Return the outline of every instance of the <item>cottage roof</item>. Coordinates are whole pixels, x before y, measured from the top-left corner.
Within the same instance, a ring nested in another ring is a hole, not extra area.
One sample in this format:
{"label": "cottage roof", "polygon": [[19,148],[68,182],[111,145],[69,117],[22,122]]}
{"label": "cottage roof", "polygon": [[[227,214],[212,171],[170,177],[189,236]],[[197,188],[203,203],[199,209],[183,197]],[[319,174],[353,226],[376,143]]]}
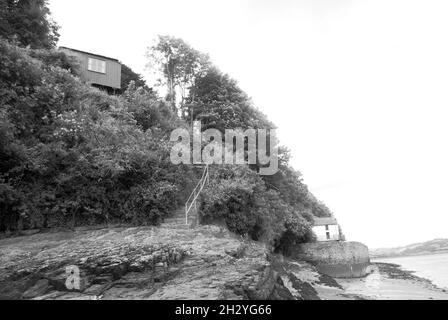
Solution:
{"label": "cottage roof", "polygon": [[336,219],[332,217],[321,218],[315,217],[314,220],[314,226],[319,226],[334,225],[338,225],[338,223]]}
{"label": "cottage roof", "polygon": [[110,60],[118,62],[120,61],[117,59],[105,56],[92,53],[76,49],[66,47],[62,46],[59,48],[77,52],[84,54],[95,56],[101,58]]}

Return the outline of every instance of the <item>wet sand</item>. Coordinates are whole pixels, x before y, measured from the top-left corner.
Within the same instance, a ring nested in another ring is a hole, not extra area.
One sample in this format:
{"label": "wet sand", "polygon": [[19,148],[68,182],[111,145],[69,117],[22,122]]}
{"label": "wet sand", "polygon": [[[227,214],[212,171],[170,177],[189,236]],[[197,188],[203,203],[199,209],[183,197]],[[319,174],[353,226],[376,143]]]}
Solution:
{"label": "wet sand", "polygon": [[428,280],[415,276],[412,272],[408,271],[402,270],[399,265],[382,263],[376,263],[371,266],[371,274],[364,278],[360,279],[337,279],[338,283],[343,287],[346,294],[359,296],[365,299],[382,300],[448,300],[448,294],[447,290],[439,288],[433,284]]}

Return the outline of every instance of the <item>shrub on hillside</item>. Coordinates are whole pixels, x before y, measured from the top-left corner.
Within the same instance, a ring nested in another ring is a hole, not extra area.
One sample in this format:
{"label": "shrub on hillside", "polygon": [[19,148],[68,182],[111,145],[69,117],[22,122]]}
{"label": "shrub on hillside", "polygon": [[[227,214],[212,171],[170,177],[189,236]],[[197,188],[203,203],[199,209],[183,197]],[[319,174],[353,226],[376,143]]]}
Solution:
{"label": "shrub on hillside", "polygon": [[122,96],[128,105],[128,109],[133,115],[138,124],[144,132],[149,129],[153,129],[156,127],[165,131],[169,131],[175,128],[176,117],[172,108],[166,103],[157,99],[153,92],[143,87],[137,87],[134,81],[131,81],[127,89]]}
{"label": "shrub on hillside", "polygon": [[[191,178],[189,168],[182,166],[172,166],[169,157],[170,144],[166,138],[168,124],[174,115],[165,111],[163,103],[155,101],[153,96],[132,93],[133,98],[114,97],[83,84],[67,66],[64,56],[51,51],[36,51],[16,47],[4,41],[0,41],[0,173],[0,231],[33,228],[45,228],[83,225],[112,222],[123,222],[139,224],[157,224],[180,203],[184,200],[185,192],[179,192],[189,188]],[[157,104],[156,113],[145,113],[142,108]]]}
{"label": "shrub on hillside", "polygon": [[41,49],[39,50],[29,50],[28,52],[30,56],[34,58],[43,62],[43,67],[57,67],[68,71],[72,74],[76,76],[81,76],[81,67],[78,59],[74,55],[69,55],[62,51],[57,49],[51,49],[49,50]]}
{"label": "shrub on hillside", "polygon": [[239,166],[228,166],[224,167],[213,168],[210,183],[205,190],[201,199],[200,214],[204,222],[224,221],[230,230],[241,235],[249,235],[252,239],[262,241],[276,249],[283,250],[295,244],[311,240],[311,225],[312,217],[304,212],[297,210],[284,201],[278,192],[268,189],[262,179],[254,172],[247,167]]}

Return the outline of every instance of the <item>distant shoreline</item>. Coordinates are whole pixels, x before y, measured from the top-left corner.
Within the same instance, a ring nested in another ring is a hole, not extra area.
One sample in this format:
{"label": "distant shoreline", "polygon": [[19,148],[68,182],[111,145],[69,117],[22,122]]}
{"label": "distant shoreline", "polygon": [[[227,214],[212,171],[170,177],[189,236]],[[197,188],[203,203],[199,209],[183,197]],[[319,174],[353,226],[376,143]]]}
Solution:
{"label": "distant shoreline", "polygon": [[412,257],[425,256],[443,254],[448,254],[448,250],[440,250],[442,251],[432,252],[424,252],[416,254],[395,255],[382,255],[376,256],[371,254],[370,257],[374,264],[379,259],[388,259],[401,258]]}
{"label": "distant shoreline", "polygon": [[411,257],[415,256],[426,255],[441,254],[448,253],[448,239],[436,239],[429,241],[420,243],[416,243],[401,247],[380,248],[370,249],[370,255],[372,259],[384,258],[407,257],[405,256]]}

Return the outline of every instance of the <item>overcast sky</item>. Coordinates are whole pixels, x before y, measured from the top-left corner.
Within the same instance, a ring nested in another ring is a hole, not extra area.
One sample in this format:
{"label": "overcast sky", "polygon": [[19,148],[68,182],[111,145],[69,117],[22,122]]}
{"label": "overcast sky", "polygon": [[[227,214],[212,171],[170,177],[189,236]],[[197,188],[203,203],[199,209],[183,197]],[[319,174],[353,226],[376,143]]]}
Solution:
{"label": "overcast sky", "polygon": [[439,238],[448,238],[448,205],[447,201],[448,161],[448,40],[448,2],[443,0],[302,0],[174,1],[51,0],[50,4],[55,20],[62,26],[60,45],[114,57],[131,66],[135,71],[145,74],[145,50],[159,34],[181,37],[197,49],[210,54],[214,63],[223,71],[231,75],[253,99],[256,105],[279,126],[280,140],[292,150],[294,167],[302,172],[312,191],[334,211],[349,240],[363,242],[373,248],[402,245]]}

